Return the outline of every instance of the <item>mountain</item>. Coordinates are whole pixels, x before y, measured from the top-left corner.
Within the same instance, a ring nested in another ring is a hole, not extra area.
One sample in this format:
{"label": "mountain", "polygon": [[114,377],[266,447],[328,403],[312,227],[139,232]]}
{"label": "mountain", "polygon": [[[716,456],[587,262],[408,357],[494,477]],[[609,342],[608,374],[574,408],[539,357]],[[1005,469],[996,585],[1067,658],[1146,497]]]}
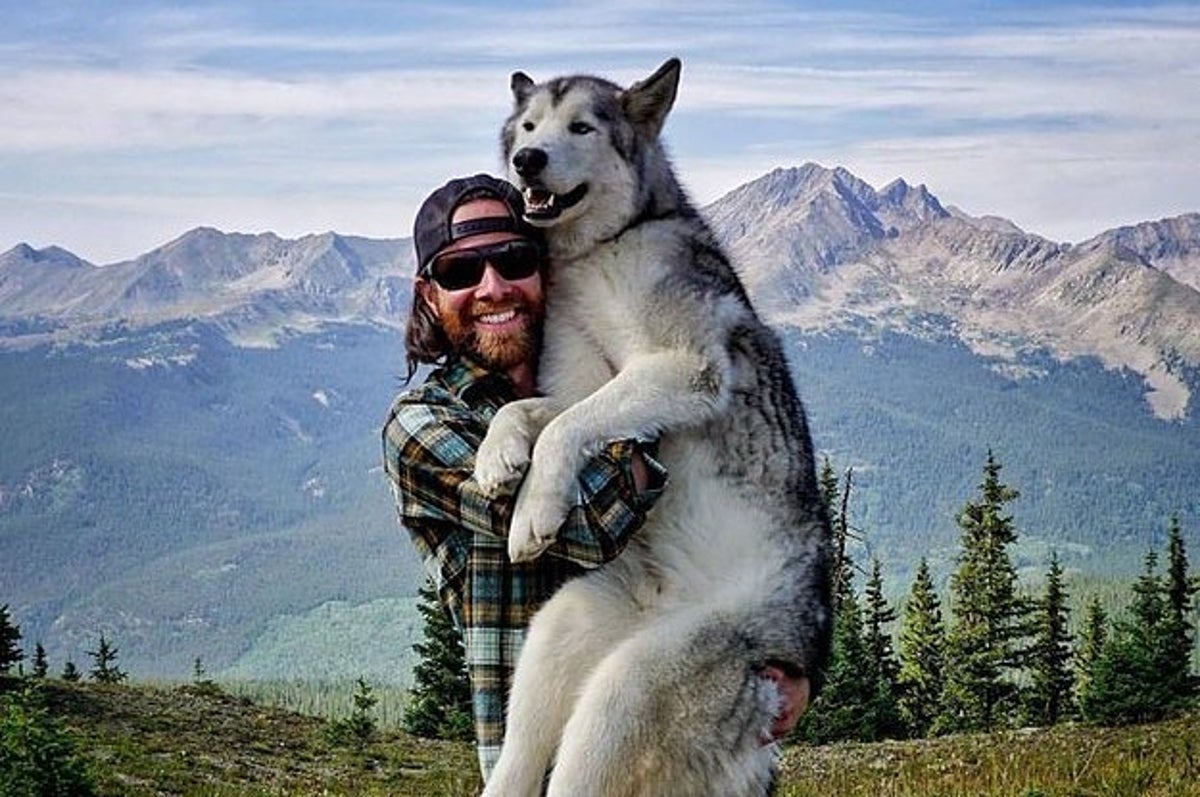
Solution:
{"label": "mountain", "polygon": [[330,232],[287,241],[273,234],[226,234],[210,228],[198,228],[134,260],[96,267],[59,249],[34,250],[23,243],[0,256],[0,323],[9,324],[6,336],[8,346],[79,340],[80,336],[120,321],[140,328],[180,319],[213,320],[237,343],[266,342],[290,330],[307,330],[324,322],[375,320],[393,324],[404,314],[410,294],[406,266],[410,248],[405,241],[345,237]]}
{"label": "mountain", "polygon": [[[136,674],[186,678],[197,655],[214,676],[405,679],[416,626],[413,604],[422,571],[396,523],[379,465],[379,423],[403,372],[402,330],[411,296],[411,243],[323,234],[292,240],[200,228],[134,260],[95,266],[59,248],[16,247],[0,255],[0,569],[0,602],[9,603],[28,640],[80,665],[102,629],[122,648],[122,662]],[[1022,496],[1012,507],[1021,536],[1017,565],[1037,575],[1052,548],[1074,571],[1121,576],[1137,571],[1143,550],[1161,540],[1169,515],[1178,513],[1193,549],[1200,544],[1200,427],[1195,398],[1200,376],[1200,213],[1124,227],[1076,244],[1050,241],[998,217],[973,217],[941,202],[927,187],[897,180],[878,190],[845,170],[811,165],[772,171],[702,210],[731,253],[758,308],[782,333],[819,449],[842,471],[853,467],[852,519],[867,535],[856,556],[879,555],[897,592],[922,554],[943,577],[954,565],[957,511],[974,493],[989,448]]]}
{"label": "mountain", "polygon": [[721,198],[707,210],[716,231],[742,265],[748,287],[775,324],[808,330],[870,326],[920,335],[932,317],[978,354],[1015,362],[1023,351],[1044,350],[1063,360],[1094,356],[1108,368],[1130,368],[1146,382],[1147,398],[1155,414],[1168,420],[1185,418],[1191,398],[1191,382],[1200,363],[1200,249],[1200,213],[1112,231],[1075,246],[1051,242],[994,219],[980,220],[945,210],[923,185],[914,189],[899,179],[878,193],[843,169],[827,170],[811,165],[798,169],[776,171]]}

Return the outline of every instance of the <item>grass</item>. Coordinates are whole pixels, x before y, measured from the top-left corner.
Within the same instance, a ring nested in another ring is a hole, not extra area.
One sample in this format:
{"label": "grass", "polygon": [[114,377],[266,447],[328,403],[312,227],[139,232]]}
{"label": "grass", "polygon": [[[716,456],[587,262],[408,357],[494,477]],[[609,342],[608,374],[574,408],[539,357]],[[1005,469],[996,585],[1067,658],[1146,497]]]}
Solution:
{"label": "grass", "polygon": [[1050,728],[955,736],[928,740],[866,744],[845,743],[815,748],[792,748],[785,757],[783,786],[778,797],[813,797],[831,795],[842,797],[1185,797],[1200,796],[1200,712],[1162,723],[1122,728],[1101,728],[1073,723]]}
{"label": "grass", "polygon": [[54,714],[64,718],[79,740],[102,795],[129,797],[180,795],[211,797],[264,797],[278,795],[361,795],[365,797],[452,797],[477,793],[479,788],[474,752],[468,745],[422,740],[394,731],[380,731],[376,740],[360,748],[330,740],[327,721],[260,704],[212,689],[130,685],[68,684],[48,680],[49,702]]}
{"label": "grass", "polygon": [[[188,686],[105,685],[45,681],[49,706],[74,732],[103,795],[138,797],[149,795],[347,797],[462,797],[479,793],[473,749],[467,744],[425,741],[386,729],[361,749],[329,740],[328,722],[211,689]],[[1115,729],[1078,725],[915,741],[788,748],[778,797],[1193,797],[1200,797],[1200,711],[1162,723]]]}

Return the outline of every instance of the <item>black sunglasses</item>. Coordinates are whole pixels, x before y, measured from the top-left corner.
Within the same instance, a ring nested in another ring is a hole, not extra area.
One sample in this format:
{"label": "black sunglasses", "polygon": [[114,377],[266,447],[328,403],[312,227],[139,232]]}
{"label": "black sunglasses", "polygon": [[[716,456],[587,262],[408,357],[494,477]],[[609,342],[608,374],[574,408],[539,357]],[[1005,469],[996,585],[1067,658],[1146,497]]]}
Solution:
{"label": "black sunglasses", "polygon": [[444,290],[455,291],[475,287],[481,282],[487,264],[491,264],[497,273],[508,282],[529,278],[537,273],[543,261],[542,249],[535,243],[525,239],[516,239],[499,243],[444,253],[435,257],[425,269],[425,274]]}

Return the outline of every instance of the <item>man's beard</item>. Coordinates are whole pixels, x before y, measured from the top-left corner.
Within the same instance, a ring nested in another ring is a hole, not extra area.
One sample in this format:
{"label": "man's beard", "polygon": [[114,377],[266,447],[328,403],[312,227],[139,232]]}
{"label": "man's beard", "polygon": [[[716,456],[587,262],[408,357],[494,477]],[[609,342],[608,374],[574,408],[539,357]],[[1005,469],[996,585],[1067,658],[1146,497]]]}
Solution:
{"label": "man's beard", "polygon": [[[543,317],[542,309],[519,300],[500,303],[474,302],[457,313],[444,303],[438,311],[444,331],[456,351],[472,354],[491,370],[504,371],[526,362],[533,362],[538,354]],[[505,311],[512,308],[520,315],[526,318],[526,323],[518,329],[502,332],[477,331],[474,319],[486,314]]]}

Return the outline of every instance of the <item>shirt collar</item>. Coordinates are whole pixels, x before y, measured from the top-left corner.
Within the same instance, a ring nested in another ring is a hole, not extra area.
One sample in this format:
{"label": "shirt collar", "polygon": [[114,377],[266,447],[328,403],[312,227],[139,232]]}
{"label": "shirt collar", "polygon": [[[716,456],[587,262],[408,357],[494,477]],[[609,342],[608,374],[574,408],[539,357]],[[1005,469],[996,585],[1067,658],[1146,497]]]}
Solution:
{"label": "shirt collar", "polygon": [[504,402],[515,398],[515,391],[510,379],[504,374],[488,369],[475,358],[469,355],[463,355],[449,358],[441,370],[441,378],[448,389],[461,398],[468,401],[481,391],[490,396],[500,396]]}

